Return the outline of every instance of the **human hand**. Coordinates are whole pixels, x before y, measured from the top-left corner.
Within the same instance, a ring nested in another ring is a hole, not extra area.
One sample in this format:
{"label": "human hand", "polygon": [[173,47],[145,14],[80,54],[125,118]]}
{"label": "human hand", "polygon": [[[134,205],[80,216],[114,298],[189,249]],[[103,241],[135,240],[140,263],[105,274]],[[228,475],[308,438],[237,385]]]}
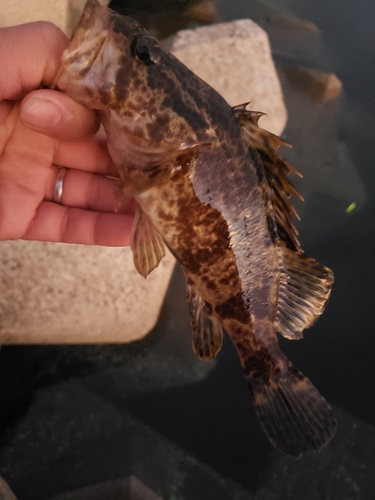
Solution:
{"label": "human hand", "polygon": [[[36,22],[0,30],[0,240],[19,239],[118,246],[129,245],[135,205],[133,200],[123,201],[120,206],[115,196],[115,181],[105,176],[119,176],[107,150],[105,137],[98,134],[99,122],[95,112],[80,105],[60,92],[48,89],[36,89],[52,85],[60,67],[61,55],[69,41],[62,31],[50,22]],[[54,189],[59,168],[58,164],[67,167],[61,200],[54,198]]]}

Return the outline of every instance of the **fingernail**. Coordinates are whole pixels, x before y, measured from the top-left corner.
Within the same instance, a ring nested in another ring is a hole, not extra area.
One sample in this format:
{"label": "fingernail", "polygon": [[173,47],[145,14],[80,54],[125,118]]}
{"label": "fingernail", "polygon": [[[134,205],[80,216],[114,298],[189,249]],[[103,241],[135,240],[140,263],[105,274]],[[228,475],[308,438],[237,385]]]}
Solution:
{"label": "fingernail", "polygon": [[55,127],[62,119],[62,114],[60,108],[56,104],[51,101],[35,97],[27,101],[22,108],[21,115],[21,119],[24,124],[34,128],[45,129]]}

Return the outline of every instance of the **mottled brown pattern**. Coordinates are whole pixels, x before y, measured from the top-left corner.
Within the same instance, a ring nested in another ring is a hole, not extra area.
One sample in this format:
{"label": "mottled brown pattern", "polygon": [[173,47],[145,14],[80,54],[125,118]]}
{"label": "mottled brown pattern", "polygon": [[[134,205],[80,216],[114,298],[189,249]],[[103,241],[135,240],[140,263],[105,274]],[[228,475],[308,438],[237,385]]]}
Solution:
{"label": "mottled brown pattern", "polygon": [[[193,330],[193,347],[199,358],[210,359],[221,347],[221,326],[227,330],[238,352],[262,424],[274,445],[292,454],[320,448],[333,434],[333,419],[328,405],[323,399],[319,400],[321,413],[330,426],[317,438],[312,427],[304,423],[304,413],[294,392],[286,388],[286,380],[299,393],[305,386],[315,402],[318,397],[316,389],[292,367],[279,349],[276,333],[279,285],[282,269],[283,254],[281,243],[300,252],[290,217],[291,206],[286,197],[296,192],[285,176],[293,170],[279,160],[273,150],[282,142],[256,128],[257,113],[248,112],[242,107],[231,108],[227,102],[172,55],[162,49],[156,40],[135,21],[118,15],[90,0],[71,46],[76,52],[66,51],[63,60],[68,76],[61,77],[66,91],[80,102],[97,110],[107,133],[109,150],[122,178],[124,193],[135,197],[144,214],[183,267],[188,285],[188,300]],[[278,429],[272,408],[267,405],[275,400],[288,429]],[[289,448],[284,435],[292,435],[295,430],[299,437]],[[278,169],[282,173],[277,181],[281,187],[272,186],[272,174]],[[80,65],[86,67],[76,80],[73,75]],[[290,406],[280,404],[287,397],[292,401]],[[288,411],[294,404],[297,409],[289,416]],[[93,49],[87,48],[92,40]]]}

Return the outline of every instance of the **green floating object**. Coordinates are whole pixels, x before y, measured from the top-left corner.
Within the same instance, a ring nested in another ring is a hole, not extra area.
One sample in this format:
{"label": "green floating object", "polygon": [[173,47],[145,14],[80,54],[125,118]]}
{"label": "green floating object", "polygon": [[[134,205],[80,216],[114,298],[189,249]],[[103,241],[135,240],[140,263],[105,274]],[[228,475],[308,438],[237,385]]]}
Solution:
{"label": "green floating object", "polygon": [[351,203],[346,209],[346,213],[348,213],[348,214],[352,212],[356,207],[357,206],[355,202]]}

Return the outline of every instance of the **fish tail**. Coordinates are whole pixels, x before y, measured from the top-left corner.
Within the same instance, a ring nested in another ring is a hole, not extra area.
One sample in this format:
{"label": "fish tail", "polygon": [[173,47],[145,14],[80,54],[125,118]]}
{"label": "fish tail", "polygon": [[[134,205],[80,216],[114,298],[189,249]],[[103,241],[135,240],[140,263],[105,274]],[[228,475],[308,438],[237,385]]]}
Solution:
{"label": "fish tail", "polygon": [[270,374],[250,378],[248,384],[251,391],[256,412],[264,430],[272,444],[281,451],[290,455],[298,457],[304,454],[317,451],[327,444],[334,434],[336,429],[336,422],[331,407],[307,378],[289,363],[283,371],[279,369]]}

